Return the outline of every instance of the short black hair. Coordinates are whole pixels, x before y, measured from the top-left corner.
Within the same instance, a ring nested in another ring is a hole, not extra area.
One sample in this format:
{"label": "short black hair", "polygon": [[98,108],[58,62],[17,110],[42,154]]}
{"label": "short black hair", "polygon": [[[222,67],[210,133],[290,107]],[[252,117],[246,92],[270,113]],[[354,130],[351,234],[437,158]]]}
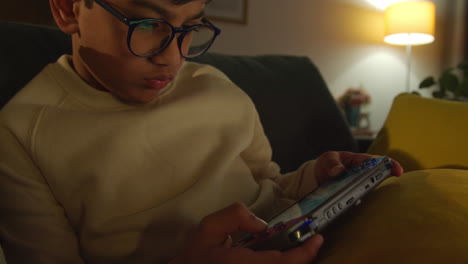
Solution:
{"label": "short black hair", "polygon": [[85,0],[85,3],[86,7],[91,8],[93,3],[93,0]]}
{"label": "short black hair", "polygon": [[192,1],[193,0],[172,0],[172,3],[175,5],[182,5]]}
{"label": "short black hair", "polygon": [[[172,0],[172,3],[175,5],[183,5],[192,1],[194,0]],[[210,3],[212,1],[210,0],[206,0],[206,4]]]}
{"label": "short black hair", "polygon": [[[192,1],[194,0],[172,0],[172,3],[175,5],[183,5]],[[91,8],[93,4],[93,0],[84,0],[85,2],[86,7]],[[207,5],[208,3],[212,1],[210,0],[206,0]]]}

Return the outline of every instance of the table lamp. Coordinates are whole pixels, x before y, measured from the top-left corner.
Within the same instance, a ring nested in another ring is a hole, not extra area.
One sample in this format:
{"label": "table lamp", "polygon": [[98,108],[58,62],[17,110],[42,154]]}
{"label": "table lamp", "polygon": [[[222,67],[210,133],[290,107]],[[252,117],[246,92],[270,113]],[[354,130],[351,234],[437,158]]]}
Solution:
{"label": "table lamp", "polygon": [[429,1],[407,1],[405,2],[398,2],[387,7],[385,11],[385,36],[384,41],[390,44],[406,46],[407,67],[406,84],[406,92],[410,92],[411,51],[412,46],[428,44],[434,42],[435,22],[435,4]]}

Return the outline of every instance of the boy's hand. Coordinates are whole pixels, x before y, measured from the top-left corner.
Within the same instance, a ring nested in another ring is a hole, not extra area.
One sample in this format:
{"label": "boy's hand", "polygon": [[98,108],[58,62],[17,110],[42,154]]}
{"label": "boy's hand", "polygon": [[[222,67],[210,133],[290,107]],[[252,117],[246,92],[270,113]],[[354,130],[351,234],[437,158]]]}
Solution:
{"label": "boy's hand", "polygon": [[249,211],[245,205],[237,203],[226,208],[216,212],[204,218],[195,230],[192,236],[187,241],[187,243],[179,256],[174,259],[171,264],[190,263],[254,263],[258,264],[265,263],[310,263],[316,256],[320,247],[323,242],[323,238],[319,234],[307,240],[302,246],[284,252],[278,251],[254,251],[248,248],[236,247],[232,247],[232,241],[230,235],[239,232],[259,233],[266,229],[266,223],[255,216]]}
{"label": "boy's hand", "polygon": [[[315,168],[315,174],[317,178],[318,184],[321,184],[343,172],[345,169],[349,169],[359,165],[367,159],[375,157],[379,157],[377,156],[363,153],[341,152],[336,152],[332,151],[330,152],[326,152],[317,158]],[[392,159],[393,166],[391,174],[394,176],[401,176],[403,173],[403,169],[400,164],[396,161]]]}

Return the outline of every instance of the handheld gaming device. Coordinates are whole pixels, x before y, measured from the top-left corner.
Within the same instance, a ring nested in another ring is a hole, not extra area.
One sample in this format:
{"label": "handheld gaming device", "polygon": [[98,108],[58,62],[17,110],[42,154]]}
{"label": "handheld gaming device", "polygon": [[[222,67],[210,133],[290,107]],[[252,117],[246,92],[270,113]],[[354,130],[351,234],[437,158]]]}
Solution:
{"label": "handheld gaming device", "polygon": [[344,212],[355,205],[359,204],[364,196],[390,176],[392,165],[391,161],[386,156],[376,158],[372,158],[367,160],[359,166],[350,169],[318,187],[294,204],[269,221],[267,230],[259,234],[248,236],[234,244],[237,246],[249,247],[255,250],[284,250],[297,246],[315,234],[322,231],[325,227]]}

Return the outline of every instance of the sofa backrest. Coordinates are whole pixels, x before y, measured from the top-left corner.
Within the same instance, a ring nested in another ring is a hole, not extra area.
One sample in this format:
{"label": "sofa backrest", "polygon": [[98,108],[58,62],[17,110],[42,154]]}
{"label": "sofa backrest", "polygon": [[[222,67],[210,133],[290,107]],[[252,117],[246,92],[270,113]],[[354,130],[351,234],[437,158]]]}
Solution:
{"label": "sofa backrest", "polygon": [[15,23],[9,22],[0,22],[0,31],[2,38],[0,42],[0,108],[21,88],[35,76],[46,64],[56,61],[60,55],[66,53],[71,54],[71,37],[54,28],[49,27]]}
{"label": "sofa backrest", "polygon": [[[324,151],[335,150],[357,151],[357,146],[351,135],[349,128],[326,85],[320,73],[313,63],[306,57],[279,55],[249,56],[240,56],[209,53],[193,60],[197,62],[210,64],[224,72],[227,76],[251,97],[257,108],[266,133],[271,143],[273,150],[273,158],[281,167],[283,172],[292,171],[305,161],[315,158]],[[4,22],[0,22],[0,33],[3,37],[0,43],[0,108],[20,89],[38,73],[46,64],[56,61],[61,54],[71,54],[70,37],[55,28],[49,27]]]}
{"label": "sofa backrest", "polygon": [[356,146],[347,124],[329,91],[327,86],[316,66],[307,57],[284,55],[236,56],[209,53],[197,58],[198,62],[211,64],[222,71],[251,97],[257,108],[266,133],[273,147],[273,160],[279,163],[285,172],[293,170],[303,162],[309,159],[314,158],[326,151],[333,150],[343,150],[356,151]]}

